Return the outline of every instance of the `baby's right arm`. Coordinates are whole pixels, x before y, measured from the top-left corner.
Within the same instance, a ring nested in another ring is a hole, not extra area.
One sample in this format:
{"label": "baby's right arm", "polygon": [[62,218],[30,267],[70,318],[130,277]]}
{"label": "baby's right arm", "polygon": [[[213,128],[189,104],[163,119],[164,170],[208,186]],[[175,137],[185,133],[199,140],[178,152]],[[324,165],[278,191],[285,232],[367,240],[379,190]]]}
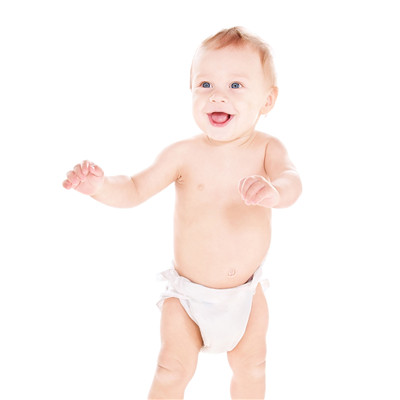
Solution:
{"label": "baby's right arm", "polygon": [[68,189],[72,188],[81,193],[88,195],[97,200],[107,205],[122,208],[135,207],[163,189],[179,177],[179,173],[180,145],[176,144],[170,146],[164,150],[150,167],[132,177],[126,176],[116,176],[108,177],[104,176],[102,169],[93,163],[85,161],[75,166],[73,170],[68,172],[67,178],[63,183],[64,188]]}

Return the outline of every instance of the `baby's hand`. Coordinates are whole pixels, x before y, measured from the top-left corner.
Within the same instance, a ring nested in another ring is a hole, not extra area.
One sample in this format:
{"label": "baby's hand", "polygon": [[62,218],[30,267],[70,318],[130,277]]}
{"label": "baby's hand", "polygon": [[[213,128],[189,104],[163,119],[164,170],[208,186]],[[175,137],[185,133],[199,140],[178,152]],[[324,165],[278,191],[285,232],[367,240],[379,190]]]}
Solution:
{"label": "baby's hand", "polygon": [[279,201],[280,196],[278,191],[274,187],[267,179],[262,176],[258,175],[247,177],[242,179],[239,184],[239,191],[243,200],[246,205],[260,205],[266,207],[271,208],[277,205]]}
{"label": "baby's hand", "polygon": [[103,184],[104,180],[104,173],[102,169],[93,163],[88,161],[84,161],[80,164],[77,164],[72,171],[67,172],[67,179],[63,183],[63,187],[67,189],[74,189],[82,194],[91,195],[95,194],[100,188]]}

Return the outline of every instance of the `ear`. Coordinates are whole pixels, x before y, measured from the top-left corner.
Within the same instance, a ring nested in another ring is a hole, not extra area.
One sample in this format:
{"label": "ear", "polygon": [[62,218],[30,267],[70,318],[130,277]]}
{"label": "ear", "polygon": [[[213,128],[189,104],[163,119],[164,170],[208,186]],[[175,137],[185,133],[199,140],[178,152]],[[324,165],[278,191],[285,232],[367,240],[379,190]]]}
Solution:
{"label": "ear", "polygon": [[272,86],[267,96],[266,102],[265,103],[261,110],[261,114],[267,114],[273,108],[277,98],[278,94],[278,89],[276,86]]}

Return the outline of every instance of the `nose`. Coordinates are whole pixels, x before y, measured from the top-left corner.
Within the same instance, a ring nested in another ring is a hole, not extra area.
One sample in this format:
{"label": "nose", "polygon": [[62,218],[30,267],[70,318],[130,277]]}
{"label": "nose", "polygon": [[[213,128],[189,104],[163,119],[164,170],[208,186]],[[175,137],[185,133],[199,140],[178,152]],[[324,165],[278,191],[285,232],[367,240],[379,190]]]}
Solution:
{"label": "nose", "polygon": [[222,93],[218,92],[213,92],[209,98],[209,101],[212,103],[227,103],[228,101],[226,97]]}

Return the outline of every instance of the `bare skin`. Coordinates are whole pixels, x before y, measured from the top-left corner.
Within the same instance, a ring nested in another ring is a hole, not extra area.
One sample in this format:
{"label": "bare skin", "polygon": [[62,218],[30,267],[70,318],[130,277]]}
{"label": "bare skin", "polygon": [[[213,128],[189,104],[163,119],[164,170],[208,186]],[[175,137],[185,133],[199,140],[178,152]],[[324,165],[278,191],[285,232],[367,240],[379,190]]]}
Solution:
{"label": "bare skin", "polygon": [[[252,49],[228,49],[203,50],[194,59],[192,84],[194,117],[205,133],[172,145],[162,152],[151,167],[133,176],[105,177],[100,167],[88,161],[78,164],[68,174],[63,186],[68,189],[72,188],[110,206],[121,207],[137,206],[169,185],[175,182],[176,198],[174,233],[175,268],[180,275],[202,285],[214,288],[227,288],[239,286],[251,277],[267,254],[271,233],[271,208],[286,207],[294,203],[301,193],[300,179],[282,143],[274,137],[255,130],[255,125],[260,115],[271,111],[278,91],[268,86],[260,66],[258,54]],[[195,370],[202,341],[199,329],[186,313],[177,299],[167,299],[164,303],[161,322],[161,348],[158,366],[149,395],[151,399],[183,398],[185,389]],[[268,322],[268,307],[262,290],[258,285],[245,334],[235,349],[228,353],[228,359],[233,371],[231,390],[232,398],[263,399],[265,391],[265,375],[266,337]],[[243,87],[248,91],[239,92],[236,85],[230,85],[238,71],[241,78],[245,76]],[[229,121],[221,123],[219,112],[231,115]]]}

